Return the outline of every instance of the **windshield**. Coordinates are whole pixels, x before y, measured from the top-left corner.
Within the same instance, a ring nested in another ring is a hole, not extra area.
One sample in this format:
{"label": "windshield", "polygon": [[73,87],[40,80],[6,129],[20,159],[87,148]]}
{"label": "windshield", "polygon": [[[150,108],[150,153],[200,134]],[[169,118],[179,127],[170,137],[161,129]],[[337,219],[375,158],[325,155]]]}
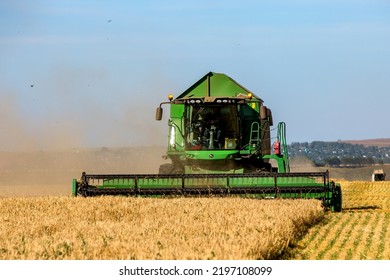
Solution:
{"label": "windshield", "polygon": [[238,128],[237,107],[234,105],[214,105],[200,106],[192,105],[188,107],[187,115],[186,140],[188,149],[195,150],[210,150],[237,149],[239,131]]}

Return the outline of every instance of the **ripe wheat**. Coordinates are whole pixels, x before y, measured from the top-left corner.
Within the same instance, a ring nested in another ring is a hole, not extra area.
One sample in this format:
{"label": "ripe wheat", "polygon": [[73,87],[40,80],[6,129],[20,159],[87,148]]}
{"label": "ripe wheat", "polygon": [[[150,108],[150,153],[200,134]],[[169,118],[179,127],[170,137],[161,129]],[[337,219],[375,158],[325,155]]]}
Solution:
{"label": "ripe wheat", "polygon": [[0,259],[217,259],[276,259],[291,243],[306,232],[308,227],[322,219],[324,213],[318,200],[262,200],[238,198],[174,198],[170,199],[111,197],[83,198],[63,197],[45,197],[31,198],[0,198]]}

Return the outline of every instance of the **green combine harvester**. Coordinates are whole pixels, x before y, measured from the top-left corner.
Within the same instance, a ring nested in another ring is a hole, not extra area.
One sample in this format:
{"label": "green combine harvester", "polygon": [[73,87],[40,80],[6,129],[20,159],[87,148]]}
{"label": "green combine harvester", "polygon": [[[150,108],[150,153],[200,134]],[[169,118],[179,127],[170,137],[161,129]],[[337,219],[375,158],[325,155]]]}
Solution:
{"label": "green combine harvester", "polygon": [[168,121],[168,143],[167,152],[164,158],[170,162],[160,166],[159,174],[88,174],[84,172],[79,180],[73,179],[73,196],[118,195],[148,196],[215,195],[219,196],[236,195],[264,198],[313,198],[322,200],[324,208],[338,212],[342,211],[342,197],[340,185],[330,181],[328,172],[290,173],[286,137],[285,123],[281,122],[277,125],[276,138],[271,142],[271,129],[273,122],[271,110],[265,106],[263,100],[225,74],[210,72],[176,98],[169,94],[167,102],[162,102],[156,111],[156,120],[162,120],[163,105],[170,105],[170,117]]}

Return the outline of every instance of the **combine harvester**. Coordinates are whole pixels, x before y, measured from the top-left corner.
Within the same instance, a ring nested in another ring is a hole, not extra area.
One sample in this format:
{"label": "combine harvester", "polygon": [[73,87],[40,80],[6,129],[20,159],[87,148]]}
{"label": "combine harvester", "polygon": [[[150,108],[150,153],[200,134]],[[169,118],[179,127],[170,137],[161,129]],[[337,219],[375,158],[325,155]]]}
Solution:
{"label": "combine harvester", "polygon": [[322,200],[324,208],[339,212],[342,208],[342,197],[340,185],[330,181],[328,172],[290,173],[284,122],[277,124],[276,139],[271,147],[271,127],[273,123],[271,110],[263,104],[263,100],[224,74],[210,72],[176,98],[171,95],[168,96],[169,101],[161,103],[156,112],[156,120],[162,120],[163,105],[170,105],[170,117],[168,123],[168,143],[167,154],[163,157],[171,162],[160,166],[159,174],[100,174],[94,175],[83,173],[80,180],[73,179],[73,196],[118,195],[152,196],[203,195],[238,195],[263,198],[313,198]]}

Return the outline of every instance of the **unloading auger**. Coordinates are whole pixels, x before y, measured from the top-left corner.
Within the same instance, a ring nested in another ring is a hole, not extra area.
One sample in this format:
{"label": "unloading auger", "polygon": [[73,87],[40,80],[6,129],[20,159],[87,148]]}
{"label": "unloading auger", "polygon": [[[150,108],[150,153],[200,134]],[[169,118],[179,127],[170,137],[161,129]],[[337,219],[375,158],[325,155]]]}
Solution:
{"label": "unloading auger", "polygon": [[340,185],[330,180],[328,172],[315,172],[291,173],[289,165],[285,123],[281,122],[277,124],[276,138],[271,146],[271,129],[273,122],[271,110],[265,106],[263,100],[225,74],[210,72],[175,99],[169,94],[167,102],[162,102],[156,111],[156,120],[162,119],[164,105],[170,105],[170,117],[168,121],[168,143],[167,152],[164,158],[171,161],[160,166],[158,174],[83,174],[79,180],[73,179],[72,195],[92,196],[99,195],[168,196],[193,196],[216,195],[220,196],[235,195],[265,198],[313,198],[322,200],[324,207],[340,213],[342,209],[342,195]]}

